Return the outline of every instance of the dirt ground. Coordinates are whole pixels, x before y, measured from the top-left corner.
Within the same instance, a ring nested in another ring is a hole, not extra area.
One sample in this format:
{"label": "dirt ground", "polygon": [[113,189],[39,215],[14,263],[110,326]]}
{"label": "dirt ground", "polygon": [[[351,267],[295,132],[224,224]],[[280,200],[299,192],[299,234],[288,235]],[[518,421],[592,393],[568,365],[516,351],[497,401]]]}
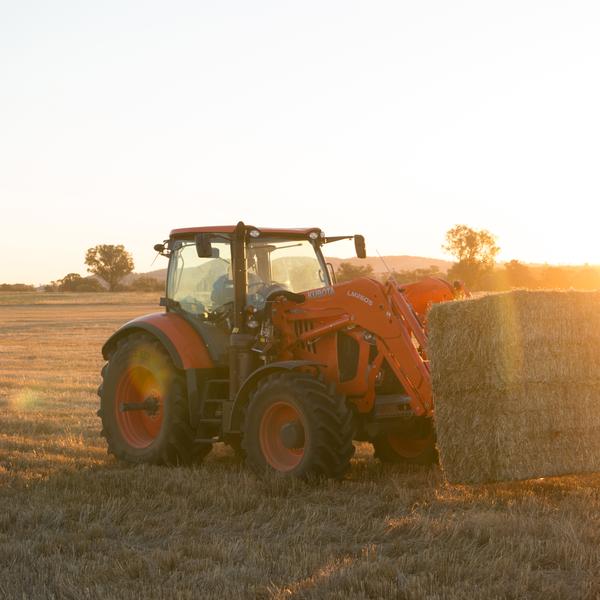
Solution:
{"label": "dirt ground", "polygon": [[118,325],[135,316],[159,309],[154,294],[0,294],[0,598],[407,598],[600,598],[600,474],[483,486],[450,486],[439,471],[384,466],[373,459],[370,444],[359,444],[350,473],[345,481],[307,484],[275,478],[258,479],[237,462],[229,448],[218,445],[204,463],[190,468],[137,467],[117,463],[107,452],[96,415],[102,342]]}

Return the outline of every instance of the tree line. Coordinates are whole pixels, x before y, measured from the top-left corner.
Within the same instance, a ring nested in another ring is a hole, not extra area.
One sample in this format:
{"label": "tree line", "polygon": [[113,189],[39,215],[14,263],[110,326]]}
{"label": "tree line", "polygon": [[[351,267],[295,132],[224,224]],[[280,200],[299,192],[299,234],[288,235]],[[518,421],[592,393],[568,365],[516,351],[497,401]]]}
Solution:
{"label": "tree line", "polygon": [[[102,244],[88,249],[84,259],[88,272],[96,277],[84,277],[77,273],[68,273],[64,277],[44,286],[44,291],[51,292],[93,292],[116,291],[163,291],[164,283],[148,275],[138,275],[127,285],[122,282],[125,277],[133,273],[134,263],[131,253],[127,251],[123,245],[116,245]],[[23,284],[0,284],[0,291],[20,292],[25,291],[35,291],[34,286]]]}
{"label": "tree line", "polygon": [[[527,265],[515,259],[498,266],[496,258],[500,250],[495,235],[485,229],[477,230],[462,224],[453,227],[447,231],[442,249],[456,259],[446,274],[436,266],[409,270],[394,271],[390,274],[400,283],[408,283],[427,277],[443,277],[447,279],[462,281],[471,291],[503,291],[517,288],[538,289],[569,289],[592,290],[600,289],[600,268],[588,265],[577,266]],[[128,291],[163,291],[164,283],[148,275],[138,275],[127,286],[123,282],[124,278],[134,272],[133,256],[121,245],[102,244],[88,249],[84,259],[88,272],[96,277],[84,277],[77,273],[69,273],[62,278],[45,286],[45,291],[78,292]],[[337,282],[347,281],[361,276],[376,277],[370,265],[363,266],[342,261],[336,271]],[[34,291],[34,287],[26,284],[0,284],[0,291]],[[388,278],[390,273],[377,274],[383,280]]]}
{"label": "tree line", "polygon": [[496,236],[487,230],[477,230],[464,225],[457,225],[446,232],[446,240],[442,247],[446,252],[454,256],[456,261],[447,274],[448,279],[458,279],[464,282],[469,289],[476,291],[503,291],[517,288],[534,289],[568,289],[591,290],[600,289],[600,268],[587,265],[578,266],[528,265],[515,259],[501,265],[496,265],[496,257],[500,251]]}
{"label": "tree line", "polygon": [[[500,250],[495,235],[485,229],[477,230],[463,224],[455,226],[447,231],[442,249],[456,259],[447,273],[442,273],[436,265],[425,269],[406,270],[390,273],[399,283],[409,283],[425,277],[443,277],[451,281],[456,280],[462,281],[470,291],[505,291],[518,288],[529,289],[566,289],[595,290],[600,289],[600,268],[588,265],[577,266],[529,265],[515,259],[498,266],[496,258]],[[337,280],[341,282],[362,276],[375,277],[371,265],[363,266],[342,261],[336,272]],[[380,274],[381,279],[387,279],[390,274]]]}
{"label": "tree line", "polygon": [[61,279],[53,282],[45,287],[45,291],[80,292],[125,291],[161,291],[164,287],[163,283],[147,275],[139,275],[127,285],[123,284],[122,280],[134,271],[134,262],[131,253],[127,251],[123,245],[117,245],[101,244],[87,250],[84,261],[87,266],[87,271],[97,278],[83,277],[77,273],[70,273]]}

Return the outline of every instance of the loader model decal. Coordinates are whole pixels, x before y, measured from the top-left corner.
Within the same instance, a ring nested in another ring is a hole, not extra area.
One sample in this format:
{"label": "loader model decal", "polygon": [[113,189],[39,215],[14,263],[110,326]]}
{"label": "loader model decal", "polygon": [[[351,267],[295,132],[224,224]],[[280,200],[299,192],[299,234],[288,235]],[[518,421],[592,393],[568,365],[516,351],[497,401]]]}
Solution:
{"label": "loader model decal", "polygon": [[308,298],[320,298],[328,296],[331,296],[335,294],[335,290],[331,287],[325,287],[321,288],[311,290],[305,293]]}
{"label": "loader model decal", "polygon": [[348,290],[347,293],[348,296],[355,298],[363,302],[369,306],[373,306],[374,303],[373,300],[357,291],[353,290]]}

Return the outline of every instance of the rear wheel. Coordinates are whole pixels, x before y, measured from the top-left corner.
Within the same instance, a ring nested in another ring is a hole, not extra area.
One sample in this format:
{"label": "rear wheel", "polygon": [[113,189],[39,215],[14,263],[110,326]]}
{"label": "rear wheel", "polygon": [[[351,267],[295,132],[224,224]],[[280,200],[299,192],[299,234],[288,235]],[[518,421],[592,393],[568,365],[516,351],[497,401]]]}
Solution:
{"label": "rear wheel", "polygon": [[185,464],[205,456],[211,449],[211,444],[195,445],[194,433],[189,423],[184,375],[175,368],[163,346],[156,340],[144,334],[133,334],[121,340],[102,371],[103,382],[98,391],[101,401],[98,413],[102,420],[102,434],[108,442],[108,451],[120,459],[136,463],[169,464]]}
{"label": "rear wheel", "polygon": [[430,465],[437,462],[437,451],[435,445],[435,436],[432,426],[422,438],[410,438],[396,434],[381,434],[372,442],[375,450],[375,457],[379,459],[383,462],[425,465]]}
{"label": "rear wheel", "polygon": [[242,445],[247,464],[258,473],[273,472],[298,478],[319,477],[339,478],[345,473],[354,452],[352,418],[352,414],[343,399],[330,393],[324,383],[307,374],[301,373],[283,373],[269,376],[262,382],[252,398],[246,412]]}

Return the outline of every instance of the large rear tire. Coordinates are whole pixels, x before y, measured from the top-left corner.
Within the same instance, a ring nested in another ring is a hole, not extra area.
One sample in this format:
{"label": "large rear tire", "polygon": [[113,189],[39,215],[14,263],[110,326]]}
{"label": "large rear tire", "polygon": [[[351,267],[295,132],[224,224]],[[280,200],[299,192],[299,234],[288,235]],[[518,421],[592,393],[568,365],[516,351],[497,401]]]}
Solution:
{"label": "large rear tire", "polygon": [[263,380],[254,394],[246,410],[242,446],[246,456],[246,463],[257,473],[273,472],[286,476],[304,479],[315,477],[341,478],[348,469],[350,460],[354,453],[352,415],[343,398],[330,393],[324,383],[305,373],[286,373],[270,375]]}
{"label": "large rear tire", "polygon": [[[101,404],[98,413],[102,421],[102,435],[106,438],[109,452],[122,460],[134,463],[165,464],[186,464],[204,457],[211,450],[212,444],[194,444],[194,433],[189,421],[184,374],[175,368],[167,352],[157,340],[144,334],[132,334],[121,340],[102,371],[102,383],[98,391]],[[136,405],[144,406],[143,410]]]}

